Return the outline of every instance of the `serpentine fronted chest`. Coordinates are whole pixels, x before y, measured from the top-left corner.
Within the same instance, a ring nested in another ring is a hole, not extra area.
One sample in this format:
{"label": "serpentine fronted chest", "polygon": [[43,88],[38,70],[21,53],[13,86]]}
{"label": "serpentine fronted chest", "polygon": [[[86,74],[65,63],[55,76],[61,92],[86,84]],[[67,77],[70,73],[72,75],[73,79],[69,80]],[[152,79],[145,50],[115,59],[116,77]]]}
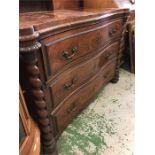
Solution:
{"label": "serpentine fronted chest", "polygon": [[123,39],[128,13],[128,9],[108,9],[92,10],[79,10],[74,11],[69,10],[59,11],[24,13],[20,14],[20,81],[30,112],[38,123],[41,131],[42,145],[44,154],[50,154],[54,155],[57,154],[55,143],[56,140],[69,123],[93,100],[101,88],[106,85],[109,81],[116,82],[118,81],[120,59],[122,55],[122,49],[124,45],[124,41]]}

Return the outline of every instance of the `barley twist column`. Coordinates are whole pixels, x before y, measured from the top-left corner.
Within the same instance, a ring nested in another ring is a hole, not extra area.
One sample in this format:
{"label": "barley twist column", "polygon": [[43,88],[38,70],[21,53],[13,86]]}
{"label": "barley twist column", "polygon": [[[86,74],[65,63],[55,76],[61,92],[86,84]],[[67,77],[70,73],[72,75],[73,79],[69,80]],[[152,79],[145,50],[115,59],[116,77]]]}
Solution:
{"label": "barley twist column", "polygon": [[38,62],[37,53],[38,52],[40,51],[41,45],[36,39],[40,36],[39,35],[36,31],[35,33],[33,28],[28,28],[20,30],[20,54],[21,58],[20,60],[24,65],[24,71],[26,74],[25,79],[27,86],[26,90],[26,94],[29,94],[31,103],[28,103],[31,111],[32,111],[39,126],[41,133],[41,140],[43,153],[41,154],[48,155],[57,155],[57,153],[55,141],[52,132],[49,115],[47,108],[47,105],[43,88],[43,84],[40,77],[40,70],[38,66]]}

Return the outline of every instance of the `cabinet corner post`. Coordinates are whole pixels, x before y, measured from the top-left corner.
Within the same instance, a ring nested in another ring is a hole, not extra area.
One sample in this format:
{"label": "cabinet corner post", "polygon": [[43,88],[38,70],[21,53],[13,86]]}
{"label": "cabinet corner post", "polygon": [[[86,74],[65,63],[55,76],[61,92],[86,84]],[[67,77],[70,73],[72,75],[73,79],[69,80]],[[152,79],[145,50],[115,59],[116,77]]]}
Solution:
{"label": "cabinet corner post", "polygon": [[35,32],[33,27],[28,28],[20,29],[19,46],[20,57],[20,61],[22,64],[22,73],[23,71],[25,76],[20,77],[22,82],[24,80],[25,85],[23,84],[24,89],[26,94],[24,95],[28,95],[30,99],[30,101],[27,106],[32,108],[32,110],[33,114],[39,126],[41,134],[41,138],[42,150],[43,150],[42,154],[51,155],[57,155],[56,143],[53,135],[51,125],[49,113],[47,107],[47,105],[43,88],[43,83],[40,77],[40,70],[38,65],[38,61],[37,52],[39,52],[41,48],[41,45],[38,40],[39,34],[38,32]]}

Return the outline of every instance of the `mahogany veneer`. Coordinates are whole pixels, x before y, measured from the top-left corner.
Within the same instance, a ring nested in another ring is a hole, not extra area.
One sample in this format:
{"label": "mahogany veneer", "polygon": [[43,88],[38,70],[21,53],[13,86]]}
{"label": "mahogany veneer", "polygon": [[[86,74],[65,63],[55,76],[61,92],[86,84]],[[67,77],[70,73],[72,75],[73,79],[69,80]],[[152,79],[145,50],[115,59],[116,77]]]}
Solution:
{"label": "mahogany veneer", "polygon": [[20,14],[20,82],[24,90],[29,110],[39,125],[41,132],[43,154],[49,154],[56,155],[57,153],[55,142],[61,133],[73,119],[77,115],[93,100],[100,89],[110,81],[114,83],[118,81],[119,77],[119,71],[120,59],[122,54],[123,42],[127,18],[128,16],[128,9],[101,9],[99,10],[89,9],[79,10],[74,11],[68,10],[48,12],[42,12],[26,13]]}

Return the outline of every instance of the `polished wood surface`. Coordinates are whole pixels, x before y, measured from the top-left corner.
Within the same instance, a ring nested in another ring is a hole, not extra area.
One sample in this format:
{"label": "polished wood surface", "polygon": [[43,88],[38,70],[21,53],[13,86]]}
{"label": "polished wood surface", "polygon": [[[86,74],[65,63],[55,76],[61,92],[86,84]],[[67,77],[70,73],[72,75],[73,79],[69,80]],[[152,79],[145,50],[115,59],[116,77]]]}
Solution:
{"label": "polished wood surface", "polygon": [[[19,154],[22,155],[40,155],[40,147],[41,149],[40,142],[40,132],[38,127],[35,122],[34,122],[29,114],[29,113],[26,106],[25,101],[21,88],[20,87],[20,91],[19,98],[20,96],[19,109],[20,116],[19,114],[20,120],[20,127],[24,128],[23,129],[21,132],[21,128],[20,129],[20,133],[23,137],[21,138],[19,146],[20,146],[19,150]],[[22,133],[23,132],[25,133]]]}
{"label": "polished wood surface", "polygon": [[110,16],[110,14],[116,15],[119,14],[124,13],[129,9],[122,9],[104,8],[102,9],[92,9],[72,10],[56,10],[52,11],[36,12],[25,13],[21,13],[19,17],[20,23],[19,22],[20,32],[21,33],[20,37],[25,35],[34,29],[34,30],[39,32],[41,35],[46,32],[53,31],[55,31],[56,29],[60,29],[59,30],[65,27],[71,28],[73,25],[79,25],[85,23],[86,25],[89,21],[90,23],[95,22],[99,22]]}
{"label": "polished wood surface", "polygon": [[56,141],[60,134],[73,119],[75,117],[85,108],[105,84],[111,81],[111,82],[116,83],[119,79],[119,70],[120,60],[124,43],[124,38],[126,23],[129,11],[128,9],[86,9],[72,10],[62,10],[28,13],[21,13],[20,15],[20,81],[24,90],[29,109],[37,122],[38,122],[40,129],[42,142],[43,154],[52,155],[57,155]]}

